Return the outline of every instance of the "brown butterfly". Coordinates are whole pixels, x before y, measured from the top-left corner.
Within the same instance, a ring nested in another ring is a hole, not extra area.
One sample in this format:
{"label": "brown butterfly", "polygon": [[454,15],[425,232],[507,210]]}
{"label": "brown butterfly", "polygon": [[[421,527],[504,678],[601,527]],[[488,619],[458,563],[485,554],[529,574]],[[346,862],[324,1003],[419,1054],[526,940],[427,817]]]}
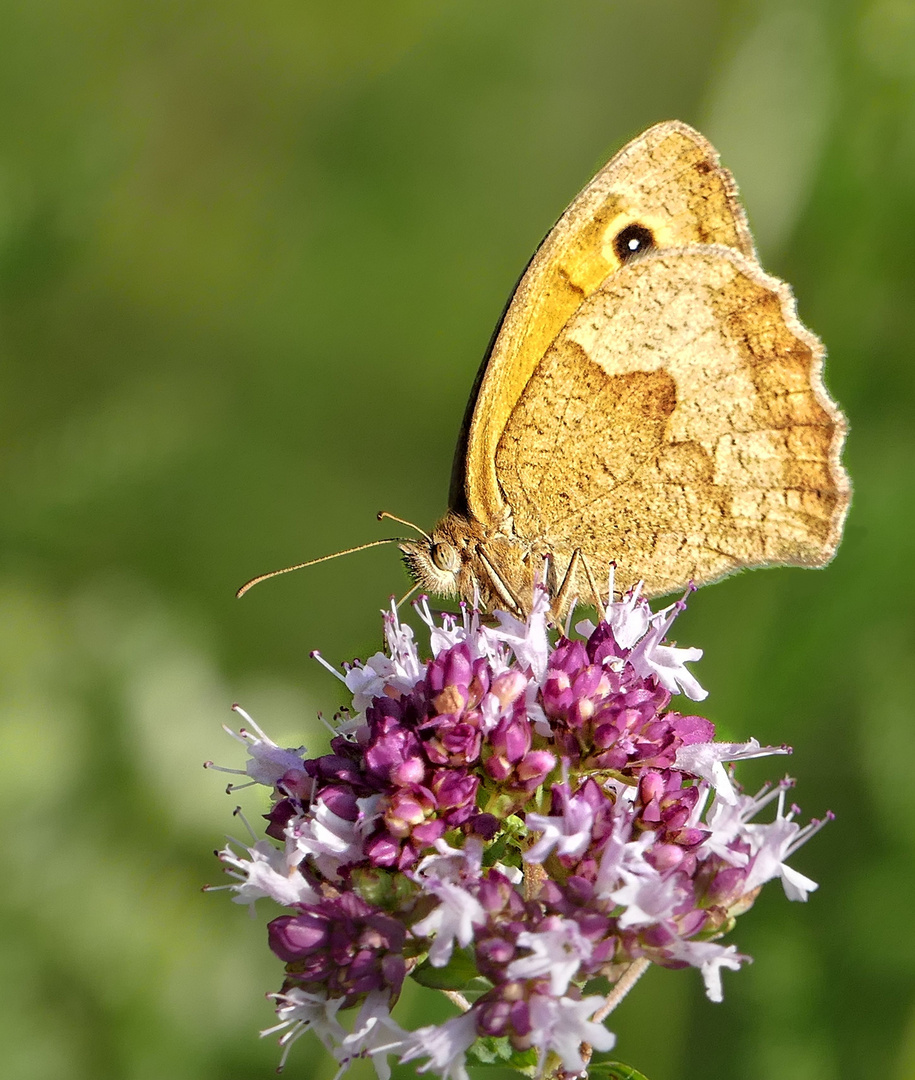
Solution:
{"label": "brown butterfly", "polygon": [[849,500],[849,483],[839,459],[847,424],[822,384],[823,345],[798,320],[790,287],[766,274],[759,265],[733,179],[705,138],[682,122],[655,125],[621,150],[572,202],[535,254],[513,294],[477,377],[456,451],[449,510],[424,541],[400,543],[409,570],[423,590],[522,613],[530,608],[534,579],[544,578],[558,616],[576,596],[591,597],[613,561],[618,591],[643,580],[647,597],[715,580],[740,569],[778,564],[824,566],[835,554]]}
{"label": "brown butterfly", "polygon": [[535,580],[545,581],[557,619],[576,598],[607,601],[606,567],[615,562],[617,592],[643,581],[647,597],[715,580],[740,569],[778,564],[824,566],[835,554],[849,500],[849,483],[839,459],[847,424],[822,384],[823,345],[798,321],[790,288],[760,267],[734,182],[708,141],[687,125],[673,120],[654,126],[623,148],[573,201],[535,253],[506,309],[473,388],[456,452],[448,513],[422,541],[399,541],[407,567],[423,591],[523,614],[530,610]]}

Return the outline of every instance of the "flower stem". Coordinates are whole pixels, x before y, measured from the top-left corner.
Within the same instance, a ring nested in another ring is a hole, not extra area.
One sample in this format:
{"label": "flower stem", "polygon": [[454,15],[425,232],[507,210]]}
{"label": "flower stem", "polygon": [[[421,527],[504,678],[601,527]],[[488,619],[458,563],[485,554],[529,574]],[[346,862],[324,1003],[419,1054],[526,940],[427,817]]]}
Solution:
{"label": "flower stem", "polygon": [[[643,957],[631,963],[616,984],[603,1005],[592,1017],[593,1022],[601,1023],[616,1008],[650,966],[650,961]],[[586,1067],[590,1061],[594,1050],[589,1043],[583,1043],[582,1048],[582,1057]]]}
{"label": "flower stem", "polygon": [[442,992],[447,998],[460,1008],[462,1012],[466,1012],[471,1008],[471,1004],[467,998],[458,991],[444,989]]}
{"label": "flower stem", "polygon": [[602,1022],[619,1004],[645,972],[650,965],[650,961],[643,957],[632,962],[614,986],[605,1003],[592,1019],[596,1022]]}

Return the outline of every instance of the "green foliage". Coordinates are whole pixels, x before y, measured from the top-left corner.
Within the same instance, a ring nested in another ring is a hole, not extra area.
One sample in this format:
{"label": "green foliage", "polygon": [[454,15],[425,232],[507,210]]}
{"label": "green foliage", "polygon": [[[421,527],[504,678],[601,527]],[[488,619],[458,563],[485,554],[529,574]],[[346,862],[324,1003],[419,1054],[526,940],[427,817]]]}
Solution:
{"label": "green foliage", "polygon": [[538,1058],[537,1050],[532,1049],[521,1051],[515,1050],[507,1037],[481,1037],[469,1049],[467,1059],[469,1065],[492,1067],[506,1067],[528,1075],[535,1074]]}
{"label": "green foliage", "polygon": [[627,1080],[647,1080],[643,1073],[623,1063],[614,1061],[592,1061],[587,1068],[589,1080]]}
{"label": "green foliage", "polygon": [[411,974],[413,979],[421,985],[432,989],[461,991],[466,990],[473,981],[479,977],[472,952],[466,949],[455,949],[446,966],[434,967],[426,960],[415,968]]}

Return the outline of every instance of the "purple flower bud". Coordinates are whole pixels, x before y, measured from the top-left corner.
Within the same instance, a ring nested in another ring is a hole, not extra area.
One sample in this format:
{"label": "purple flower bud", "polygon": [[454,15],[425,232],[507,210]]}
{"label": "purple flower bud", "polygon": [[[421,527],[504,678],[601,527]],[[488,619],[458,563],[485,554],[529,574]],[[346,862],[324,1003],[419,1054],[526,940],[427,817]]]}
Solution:
{"label": "purple flower bud", "polygon": [[464,644],[458,644],[443,654],[444,660],[444,685],[468,686],[473,674],[473,664],[468,646]]}
{"label": "purple flower bud", "polygon": [[314,785],[313,781],[303,769],[288,769],[277,783],[277,789],[285,795],[296,799],[301,802],[309,799],[313,791]]}
{"label": "purple flower bud", "polygon": [[[372,789],[361,769],[351,756],[345,756],[338,754],[330,754],[317,759],[310,759],[304,763],[306,772],[317,780],[319,784],[340,782],[350,784],[359,795],[367,795]],[[355,747],[351,747],[354,753],[362,753]]]}
{"label": "purple flower bud", "polygon": [[485,1035],[493,1037],[504,1037],[509,1030],[511,1023],[511,1012],[513,1003],[505,1000],[498,999],[486,1001],[478,1005],[478,1017],[477,1022],[480,1032]]}
{"label": "purple flower bud", "polygon": [[646,860],[657,870],[663,872],[677,868],[683,861],[686,856],[680,847],[668,843],[655,845],[646,856]]}
{"label": "purple flower bud", "polygon": [[[424,822],[414,828],[411,834],[411,838],[415,846],[420,849],[431,846],[445,834],[445,822],[440,819],[433,819]],[[402,858],[401,865],[406,865]]]}
{"label": "purple flower bud", "polygon": [[431,703],[436,713],[443,718],[447,716],[453,723],[462,714],[469,700],[469,688],[465,686],[448,685],[432,699]]}
{"label": "purple flower bud", "polygon": [[268,939],[271,950],[281,959],[288,963],[308,956],[317,950],[326,948],[330,937],[330,927],[327,919],[316,915],[301,915],[297,916],[281,916],[268,923]]}
{"label": "purple flower bud", "polygon": [[359,810],[356,798],[351,789],[341,785],[322,787],[319,797],[335,815],[348,821],[355,822],[359,816]]}
{"label": "purple flower bud", "polygon": [[421,743],[415,732],[404,727],[387,717],[383,722],[373,727],[371,739],[365,748],[364,757],[366,771],[378,783],[385,786],[396,782],[395,777],[413,777],[424,771],[425,765]]}
{"label": "purple flower bud", "polygon": [[381,959],[381,973],[383,983],[392,989],[395,995],[398,994],[406,976],[406,962],[402,954],[395,952],[389,952]]}
{"label": "purple flower bud", "polygon": [[572,694],[575,699],[590,698],[599,694],[603,696],[609,688],[608,682],[602,665],[591,664],[586,666],[576,674],[572,683]]}
{"label": "purple flower bud", "polygon": [[476,793],[479,785],[479,778],[465,770],[447,769],[438,769],[434,774],[431,785],[431,789],[436,799],[439,811],[446,819],[449,825],[454,826],[465,822],[474,814]]}
{"label": "purple flower bud", "polygon": [[513,1042],[518,1043],[520,1048],[525,1048],[520,1040],[525,1040],[531,1034],[532,1028],[529,1006],[527,1000],[519,1000],[512,1003],[510,1014],[512,1032],[514,1036]]}
{"label": "purple flower bud", "polygon": [[418,756],[413,756],[391,766],[389,776],[392,783],[400,787],[406,787],[423,784],[426,778],[427,766],[424,760]]}
{"label": "purple flower bud", "polygon": [[678,922],[681,936],[687,938],[691,937],[703,930],[707,921],[708,916],[708,912],[700,909],[694,909],[688,913],[679,917]]}
{"label": "purple flower bud", "polygon": [[495,815],[487,813],[481,813],[473,816],[469,822],[471,831],[485,840],[490,840],[494,838],[500,830],[501,824]]}
{"label": "purple flower bud", "polygon": [[642,802],[647,805],[657,801],[664,795],[665,789],[664,779],[659,773],[652,771],[644,772],[639,783],[639,797]]}
{"label": "purple flower bud", "polygon": [[707,888],[705,897],[708,903],[727,908],[743,897],[747,871],[745,867],[735,867],[724,865],[714,876]]}
{"label": "purple flower bud", "polygon": [[510,942],[500,937],[492,937],[478,941],[476,947],[476,955],[481,971],[491,968],[504,968],[515,955],[515,946]]}
{"label": "purple flower bud", "polygon": [[571,679],[567,672],[559,670],[551,670],[547,678],[542,691],[543,706],[548,717],[555,718],[563,718],[574,700],[571,687]]}
{"label": "purple flower bud", "polygon": [[530,725],[526,720],[519,717],[513,717],[501,720],[495,730],[491,733],[489,741],[494,754],[510,763],[517,763],[531,747],[531,730]]}
{"label": "purple flower bud", "polygon": [[434,694],[440,693],[446,686],[460,686],[466,689],[472,678],[473,668],[469,648],[464,644],[459,644],[440,654],[428,667],[425,680],[429,691]]}
{"label": "purple flower bud", "polygon": [[384,821],[387,828],[394,837],[403,838],[409,836],[413,829],[424,821],[435,812],[435,798],[429,790],[417,785],[410,788],[397,789],[390,798],[390,802],[384,813]]}
{"label": "purple flower bud", "polygon": [[477,898],[485,910],[493,915],[501,913],[515,917],[520,916],[524,909],[524,903],[511,881],[503,874],[495,870],[490,870],[486,878],[481,882],[477,892]]}
{"label": "purple flower bud", "polygon": [[671,926],[666,923],[655,923],[642,930],[639,936],[643,944],[648,947],[662,949],[676,942],[677,936]]}
{"label": "purple flower bud", "polygon": [[518,783],[529,791],[533,791],[544,782],[549,773],[556,767],[557,763],[556,757],[548,751],[543,750],[529,752],[518,764],[516,771]]}
{"label": "purple flower bud", "polygon": [[284,841],[286,824],[301,812],[301,805],[295,800],[287,798],[281,800],[274,805],[268,814],[262,815],[270,823],[265,831],[267,835],[279,841]]}
{"label": "purple flower bud", "polygon": [[486,760],[484,767],[488,775],[497,782],[504,782],[514,771],[512,764],[504,758],[494,755]]}
{"label": "purple flower bud", "polygon": [[583,642],[562,638],[558,642],[550,657],[549,664],[550,672],[562,672],[572,675],[579,671],[589,663],[588,653]]}
{"label": "purple flower bud", "polygon": [[677,737],[684,746],[704,742],[710,742],[714,738],[715,730],[714,725],[708,720],[702,717],[689,715],[685,716],[675,713],[668,713],[666,717]]}
{"label": "purple flower bud", "polygon": [[364,854],[374,866],[384,867],[396,865],[401,855],[401,846],[393,837],[386,833],[379,833],[369,838],[364,845]]}
{"label": "purple flower bud", "polygon": [[587,655],[594,663],[601,663],[606,659],[624,656],[626,651],[619,647],[613,635],[611,628],[607,622],[601,622],[587,641]]}
{"label": "purple flower bud", "polygon": [[479,759],[482,743],[482,734],[477,724],[468,720],[457,721],[455,717],[449,714],[436,717],[425,723],[424,728],[431,731],[431,737],[424,744],[427,757],[435,764],[443,765],[448,764],[461,766],[473,764]]}

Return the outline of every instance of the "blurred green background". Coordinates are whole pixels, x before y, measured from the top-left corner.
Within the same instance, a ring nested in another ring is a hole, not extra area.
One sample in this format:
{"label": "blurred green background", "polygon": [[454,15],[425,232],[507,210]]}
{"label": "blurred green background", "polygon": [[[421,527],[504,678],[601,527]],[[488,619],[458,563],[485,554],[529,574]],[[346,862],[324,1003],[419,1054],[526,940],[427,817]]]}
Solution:
{"label": "blurred green background", "polygon": [[[652,971],[613,1018],[621,1056],[655,1080],[915,1078],[915,784],[912,531],[915,526],[915,5],[907,0],[627,0],[355,0],[334,4],[284,0],[8,0],[0,5],[0,531],[0,794],[5,868],[0,896],[0,1072],[10,1080],[261,1079],[273,1074],[278,1048],[255,1033],[273,1020],[264,995],[281,981],[259,918],[198,887],[222,878],[211,850],[240,829],[219,775],[200,770],[204,758],[239,766],[243,753],[219,729],[237,699],[277,738],[322,752],[326,737],[315,715],[342,705],[341,688],[307,656],[317,646],[335,663],[378,647],[381,606],[407,583],[394,550],[371,551],[262,586],[239,604],[232,590],[251,574],[390,534],[372,515],[382,507],[429,526],[444,509],[452,448],[474,372],[508,292],[544,231],[608,155],[650,123],[677,116],[708,134],[738,178],[766,268],[794,283],[801,315],[829,346],[828,382],[851,419],[847,459],[856,490],[843,548],[828,571],[757,571],[701,591],[677,627],[680,643],[702,646],[708,714],[729,737],[791,742],[804,814],[839,818],[792,862],[822,884],[807,905],[789,905],[775,883],[739,924],[734,940],[756,963],[725,978],[725,1003],[709,1005],[696,972]],[[331,1080],[335,1064],[307,1039],[292,1053],[287,1076]],[[778,760],[743,771],[750,788],[784,768]],[[414,1025],[432,1016],[424,1002],[408,999]],[[262,807],[255,792],[243,801],[254,819]]]}

